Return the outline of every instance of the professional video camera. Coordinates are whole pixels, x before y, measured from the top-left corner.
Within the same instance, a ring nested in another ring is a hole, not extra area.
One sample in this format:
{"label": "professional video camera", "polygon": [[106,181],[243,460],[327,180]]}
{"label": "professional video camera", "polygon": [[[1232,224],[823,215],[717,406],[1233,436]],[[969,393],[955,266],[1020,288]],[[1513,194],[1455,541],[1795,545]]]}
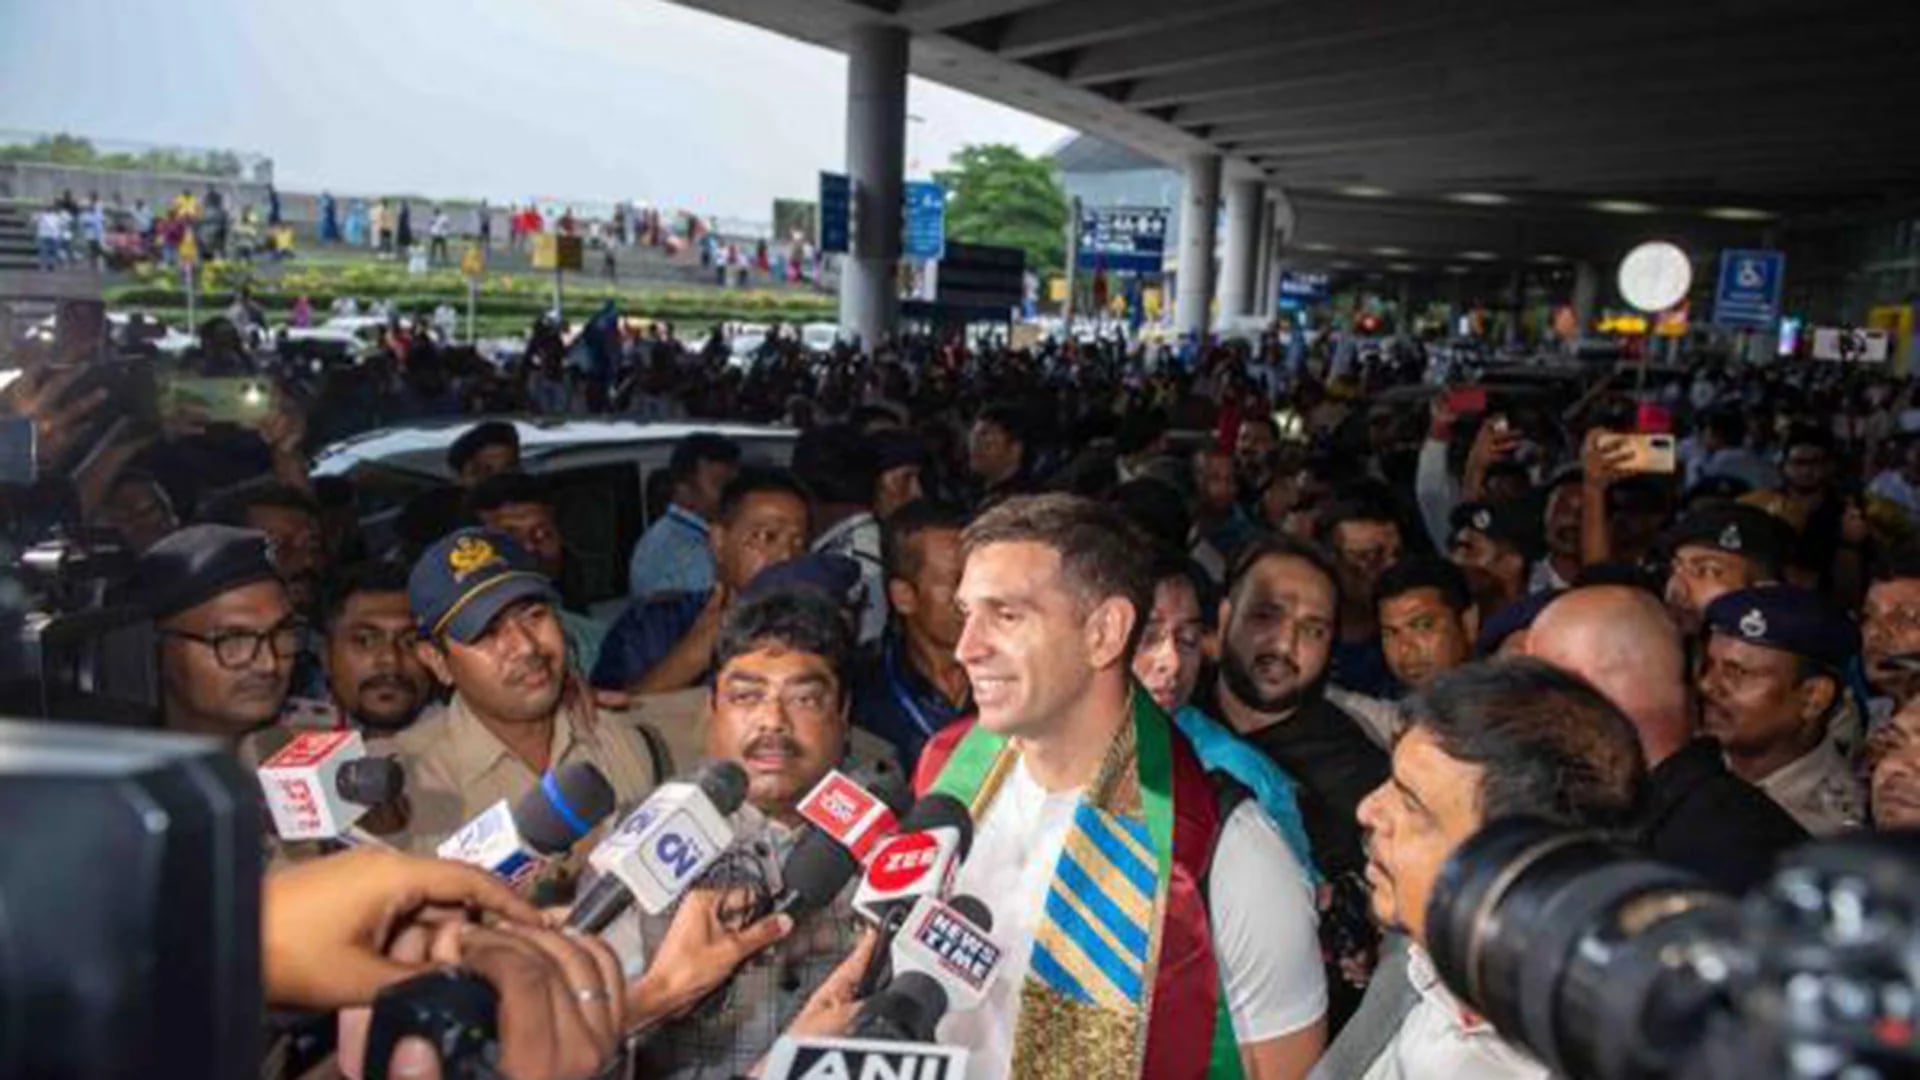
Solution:
{"label": "professional video camera", "polygon": [[1920,1074],[1920,833],[1867,834],[1807,845],[1784,858],[1768,884],[1741,900],[1718,894],[1683,871],[1646,860],[1594,834],[1565,832],[1533,819],[1509,819],[1491,824],[1458,848],[1443,870],[1428,907],[1429,952],[1448,987],[1562,1076],[1590,1080],[1669,1076],[1690,1078],[1843,1077],[1852,1080]]}

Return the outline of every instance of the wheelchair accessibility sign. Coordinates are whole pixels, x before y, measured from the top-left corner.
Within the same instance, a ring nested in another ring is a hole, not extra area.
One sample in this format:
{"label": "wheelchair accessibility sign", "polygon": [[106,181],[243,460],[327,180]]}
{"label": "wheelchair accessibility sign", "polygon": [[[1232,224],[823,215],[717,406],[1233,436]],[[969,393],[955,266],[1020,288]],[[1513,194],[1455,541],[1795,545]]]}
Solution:
{"label": "wheelchair accessibility sign", "polygon": [[1730,250],[1721,251],[1713,321],[1720,326],[1760,329],[1772,329],[1779,318],[1784,276],[1785,255],[1781,252],[1764,250]]}

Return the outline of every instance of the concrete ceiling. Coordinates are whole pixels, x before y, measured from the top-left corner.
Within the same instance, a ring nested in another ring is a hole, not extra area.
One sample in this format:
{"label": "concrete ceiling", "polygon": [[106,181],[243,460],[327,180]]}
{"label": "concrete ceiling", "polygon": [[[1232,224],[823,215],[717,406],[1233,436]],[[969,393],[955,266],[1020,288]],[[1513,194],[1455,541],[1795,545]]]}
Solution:
{"label": "concrete ceiling", "polygon": [[677,0],[829,47],[843,48],[850,27],[880,20],[911,29],[915,73],[1131,146],[1168,162],[1208,148],[1229,156],[1229,175],[1261,175],[1291,193],[1364,188],[1422,199],[1469,191],[1552,200],[1628,199],[1668,206],[1749,206],[1788,212],[1914,190],[1920,178],[1920,7],[1915,0],[773,0]]}

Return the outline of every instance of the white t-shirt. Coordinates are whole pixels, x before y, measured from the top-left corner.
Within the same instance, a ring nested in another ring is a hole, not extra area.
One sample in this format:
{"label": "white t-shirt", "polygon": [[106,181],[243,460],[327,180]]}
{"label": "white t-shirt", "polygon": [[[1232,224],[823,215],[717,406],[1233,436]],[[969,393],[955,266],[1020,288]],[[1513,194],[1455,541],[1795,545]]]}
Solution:
{"label": "white t-shirt", "polygon": [[[1310,883],[1279,833],[1250,800],[1237,807],[1223,826],[1209,878],[1210,920],[1238,1042],[1245,1044],[1267,1041],[1303,1029],[1324,1015],[1327,998]],[[969,1076],[977,1080],[1002,1080],[1009,1075],[1021,987],[1028,973],[1034,935],[1080,792],[1046,793],[1019,762],[1009,774],[978,829],[969,856],[957,876],[953,891],[982,898],[994,914],[993,936],[1007,952],[981,1009],[947,1015],[939,1029],[939,1042],[970,1048]]]}

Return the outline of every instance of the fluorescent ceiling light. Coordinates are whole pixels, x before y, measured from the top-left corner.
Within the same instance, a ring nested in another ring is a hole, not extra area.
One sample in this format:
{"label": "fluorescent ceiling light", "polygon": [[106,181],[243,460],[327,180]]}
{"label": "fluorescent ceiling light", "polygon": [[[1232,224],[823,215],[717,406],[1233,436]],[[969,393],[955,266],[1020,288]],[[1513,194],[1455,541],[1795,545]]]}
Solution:
{"label": "fluorescent ceiling light", "polygon": [[1419,272],[1420,267],[1412,263],[1400,262],[1396,262],[1388,264],[1389,270],[1399,273],[1409,274]]}
{"label": "fluorescent ceiling light", "polygon": [[1728,206],[1711,208],[1705,211],[1705,217],[1726,221],[1745,222],[1770,221],[1777,215],[1761,209]]}
{"label": "fluorescent ceiling light", "polygon": [[1449,265],[1444,268],[1444,272],[1451,275],[1465,275],[1469,273],[1469,268],[1461,265]]}
{"label": "fluorescent ceiling light", "polygon": [[1318,252],[1329,252],[1335,249],[1329,244],[1321,242],[1303,242],[1293,246],[1300,250]]}
{"label": "fluorescent ceiling light", "polygon": [[1486,192],[1460,192],[1445,196],[1448,200],[1459,203],[1478,206],[1497,206],[1509,204],[1513,200],[1508,196],[1498,193]]}
{"label": "fluorescent ceiling light", "polygon": [[1370,249],[1373,254],[1383,257],[1397,257],[1409,255],[1409,250],[1394,246],[1377,246]]}
{"label": "fluorescent ceiling light", "polygon": [[1490,262],[1497,261],[1499,257],[1498,253],[1480,250],[1461,251],[1457,257],[1468,260],[1479,262]]}
{"label": "fluorescent ceiling light", "polygon": [[1644,215],[1657,213],[1660,209],[1652,204],[1630,200],[1607,199],[1594,201],[1588,204],[1591,209],[1605,213],[1624,215]]}
{"label": "fluorescent ceiling light", "polygon": [[1549,253],[1542,253],[1532,256],[1531,261],[1538,264],[1549,265],[1556,265],[1563,264],[1569,261],[1565,256]]}
{"label": "fluorescent ceiling light", "polygon": [[1368,185],[1350,185],[1337,188],[1337,193],[1345,196],[1357,198],[1383,198],[1391,196],[1392,192],[1380,187]]}

